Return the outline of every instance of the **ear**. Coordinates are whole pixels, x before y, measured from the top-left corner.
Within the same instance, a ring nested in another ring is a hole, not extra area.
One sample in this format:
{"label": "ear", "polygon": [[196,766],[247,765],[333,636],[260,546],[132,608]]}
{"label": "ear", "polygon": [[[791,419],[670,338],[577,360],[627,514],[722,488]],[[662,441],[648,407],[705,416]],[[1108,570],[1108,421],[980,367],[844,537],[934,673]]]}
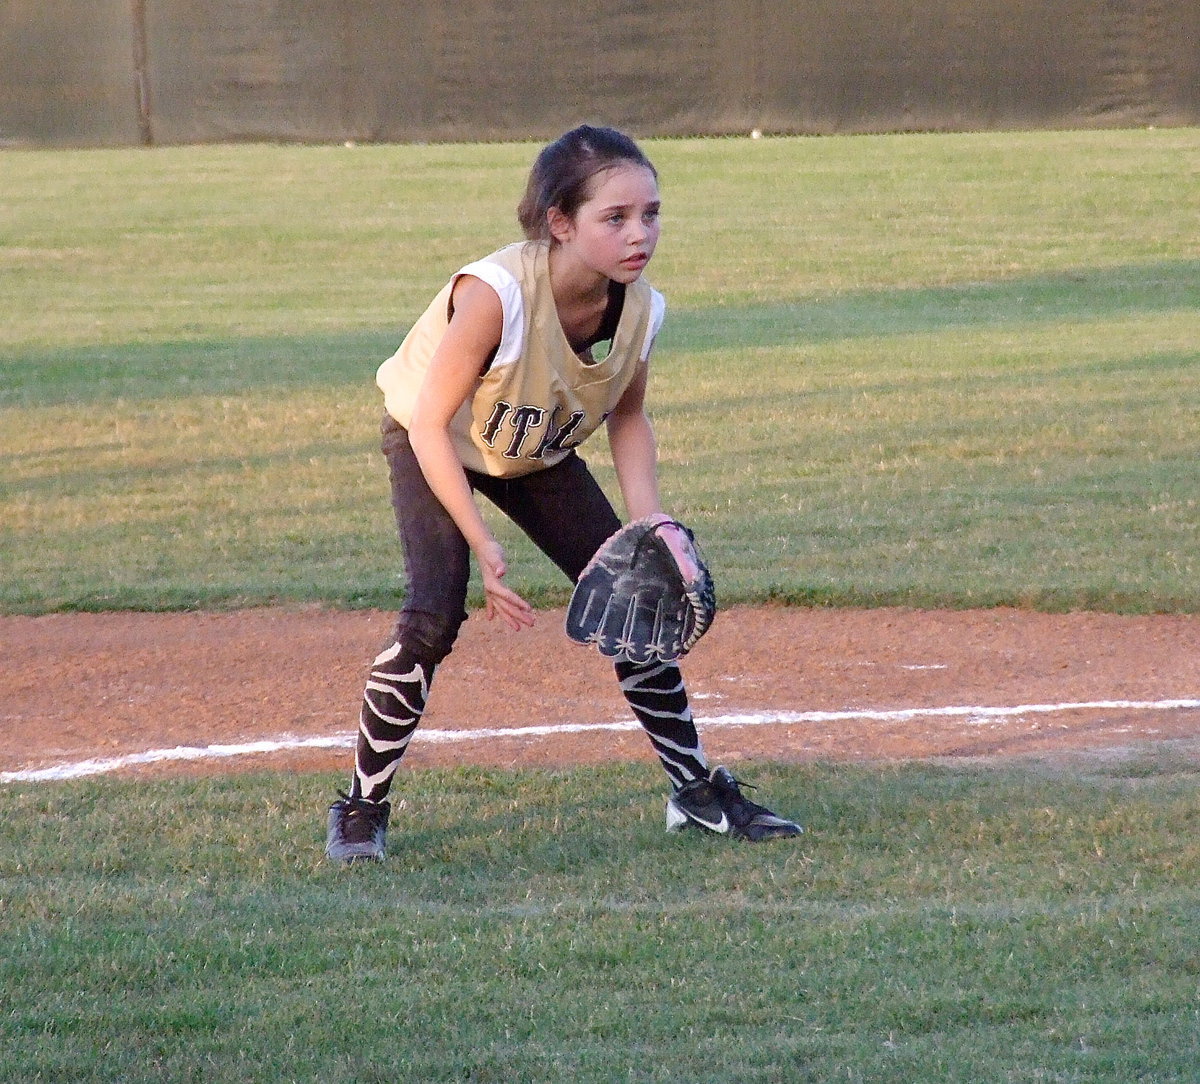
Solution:
{"label": "ear", "polygon": [[574,221],[558,207],[550,207],[547,211],[546,215],[551,237],[555,241],[560,243],[570,240],[574,230]]}

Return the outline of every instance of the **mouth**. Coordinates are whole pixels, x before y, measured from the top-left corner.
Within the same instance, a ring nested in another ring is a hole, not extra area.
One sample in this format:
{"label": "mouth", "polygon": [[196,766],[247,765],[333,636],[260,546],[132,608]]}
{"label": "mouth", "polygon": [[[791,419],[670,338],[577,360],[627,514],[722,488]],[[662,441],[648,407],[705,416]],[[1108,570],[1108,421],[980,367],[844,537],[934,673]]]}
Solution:
{"label": "mouth", "polygon": [[649,256],[644,253],[638,253],[628,257],[621,261],[621,265],[633,269],[642,269],[649,261]]}

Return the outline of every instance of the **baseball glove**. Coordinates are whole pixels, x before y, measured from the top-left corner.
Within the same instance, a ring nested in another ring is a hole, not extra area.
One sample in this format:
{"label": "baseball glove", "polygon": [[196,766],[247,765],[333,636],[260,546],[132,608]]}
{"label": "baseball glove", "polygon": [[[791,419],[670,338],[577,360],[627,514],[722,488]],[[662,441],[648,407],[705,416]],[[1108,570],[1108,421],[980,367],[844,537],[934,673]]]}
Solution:
{"label": "baseball glove", "polygon": [[632,522],[610,536],[579,577],[566,614],[567,637],[580,644],[594,643],[602,655],[642,665],[654,661],[672,661],[686,654],[709,628],[717,610],[712,577],[696,548],[692,532],[682,524],[661,514]]}

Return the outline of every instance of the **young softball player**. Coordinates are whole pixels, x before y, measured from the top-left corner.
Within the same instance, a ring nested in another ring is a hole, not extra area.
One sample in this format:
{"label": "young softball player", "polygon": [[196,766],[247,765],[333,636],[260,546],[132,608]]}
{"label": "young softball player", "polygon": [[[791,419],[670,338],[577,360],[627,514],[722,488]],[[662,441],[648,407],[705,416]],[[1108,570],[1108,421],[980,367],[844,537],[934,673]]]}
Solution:
{"label": "young softball player", "polygon": [[[614,129],[580,126],[544,148],[534,163],[517,216],[527,238],[463,267],[441,290],[376,376],[385,401],[382,447],[390,467],[392,501],[405,557],[408,591],[391,640],[374,661],[366,684],[350,790],[329,808],[326,854],[338,862],[384,857],[393,776],[424,711],[435,670],[451,650],[465,614],[471,555],[480,566],[488,618],[499,617],[516,631],[534,623],[532,606],[505,583],[508,561],[476,505],[477,493],[495,503],[573,582],[621,521],[575,449],[603,423],[628,518],[661,516],[655,439],[644,405],[649,357],[664,314],[664,300],[642,277],[660,236],[657,171],[632,139]],[[799,834],[800,827],[747,800],[726,768],[709,770],[691,714],[682,676],[675,663],[640,665],[618,660],[615,677],[673,784],[666,815],[671,830],[692,825],[750,840]]]}

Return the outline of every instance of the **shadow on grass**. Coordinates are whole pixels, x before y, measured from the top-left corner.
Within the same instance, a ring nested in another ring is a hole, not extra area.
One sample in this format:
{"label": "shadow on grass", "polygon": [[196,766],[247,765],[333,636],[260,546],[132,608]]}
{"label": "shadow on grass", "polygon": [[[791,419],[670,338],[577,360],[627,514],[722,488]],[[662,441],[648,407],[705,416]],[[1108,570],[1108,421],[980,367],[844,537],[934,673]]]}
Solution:
{"label": "shadow on grass", "polygon": [[20,352],[0,357],[0,408],[29,408],[70,403],[183,398],[194,396],[240,395],[257,390],[281,391],[347,386],[371,388],[376,367],[399,345],[398,331],[385,331],[356,331],[282,338],[219,338],[142,342]]}
{"label": "shadow on grass", "polygon": [[1054,274],[931,288],[872,289],[766,305],[671,310],[661,341],[663,348],[694,351],[820,343],[857,338],[928,333],[958,329],[1034,325],[1066,321],[1080,322],[1196,308],[1200,303],[1200,261],[1184,260],[1101,269],[1080,269]]}
{"label": "shadow on grass", "polygon": [[[1200,260],[1179,260],[1004,279],[991,282],[930,288],[875,289],[761,305],[673,309],[663,333],[661,348],[688,352],[837,341],[841,339],[1099,319],[1195,308],[1200,301]],[[31,407],[71,403],[245,393],[258,389],[325,388],[338,385],[370,386],[376,366],[397,347],[402,329],[391,328],[276,338],[208,338],[22,351],[0,355],[0,407]]]}

